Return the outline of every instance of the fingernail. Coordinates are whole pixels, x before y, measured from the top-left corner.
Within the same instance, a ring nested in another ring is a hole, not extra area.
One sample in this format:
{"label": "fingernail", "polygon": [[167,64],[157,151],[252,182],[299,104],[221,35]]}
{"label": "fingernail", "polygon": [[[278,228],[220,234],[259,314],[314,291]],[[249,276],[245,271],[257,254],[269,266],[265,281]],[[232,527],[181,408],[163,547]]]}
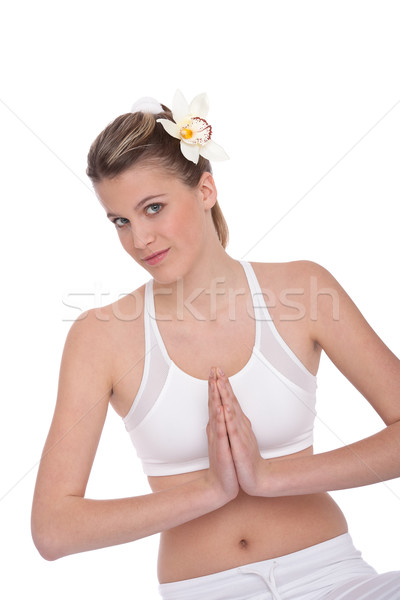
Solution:
{"label": "fingernail", "polygon": [[218,373],[220,376],[224,376],[225,374],[223,370],[219,367],[218,369]]}
{"label": "fingernail", "polygon": [[214,370],[215,369],[211,368],[210,373],[210,378],[214,378]]}

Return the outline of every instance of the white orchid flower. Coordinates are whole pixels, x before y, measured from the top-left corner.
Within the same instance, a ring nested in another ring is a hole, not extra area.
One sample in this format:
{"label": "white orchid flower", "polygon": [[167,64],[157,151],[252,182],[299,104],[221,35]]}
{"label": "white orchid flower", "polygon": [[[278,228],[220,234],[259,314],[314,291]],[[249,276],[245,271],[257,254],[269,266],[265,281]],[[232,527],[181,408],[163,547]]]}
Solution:
{"label": "white orchid flower", "polygon": [[185,158],[197,164],[200,155],[209,160],[225,160],[229,158],[221,146],[217,144],[211,139],[212,133],[212,127],[208,123],[205,118],[207,116],[209,107],[208,98],[206,94],[201,94],[196,96],[189,105],[180,90],[176,91],[172,105],[172,112],[174,120],[162,119],[156,119],[170,135],[180,140],[180,144],[181,150]]}

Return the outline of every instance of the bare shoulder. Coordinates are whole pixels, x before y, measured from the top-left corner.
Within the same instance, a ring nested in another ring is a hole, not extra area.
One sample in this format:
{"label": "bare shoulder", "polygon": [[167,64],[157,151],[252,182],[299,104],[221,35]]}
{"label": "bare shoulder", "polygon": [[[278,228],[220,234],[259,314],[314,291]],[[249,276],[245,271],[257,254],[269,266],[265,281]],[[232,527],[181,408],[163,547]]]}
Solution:
{"label": "bare shoulder", "polygon": [[111,395],[109,401],[114,410],[122,417],[127,414],[139,388],[143,373],[145,354],[144,309],[144,300],[145,284],[129,294],[106,306],[89,311],[80,322],[75,323],[76,328],[81,330],[79,336],[82,340],[86,338],[87,350],[93,352],[97,363],[105,371],[109,372]]}
{"label": "bare shoulder", "polygon": [[336,288],[339,284],[327,269],[315,262],[308,260],[297,260],[288,262],[276,263],[252,263],[259,282],[267,301],[269,300],[271,308],[275,309],[276,317],[294,321],[314,321],[317,317],[319,308],[323,305],[328,306],[337,293]]}
{"label": "bare shoulder", "polygon": [[297,260],[285,262],[275,263],[254,262],[252,264],[260,283],[268,285],[268,280],[275,284],[292,285],[303,285],[304,288],[308,286],[310,277],[328,278],[332,276],[327,269],[318,263],[310,260]]}
{"label": "bare shoulder", "polygon": [[89,369],[102,375],[102,380],[106,375],[111,389],[116,389],[117,382],[121,380],[121,374],[128,370],[128,366],[139,362],[144,353],[144,334],[143,319],[144,297],[144,285],[129,294],[106,306],[88,310],[80,315],[70,328],[65,345],[62,362],[66,363],[79,361],[83,369]]}
{"label": "bare shoulder", "polygon": [[141,336],[143,320],[144,298],[144,286],[141,287],[126,295],[114,302],[105,306],[91,309],[81,314],[71,327],[68,337],[76,343],[84,344],[91,347],[94,353],[98,353],[107,349],[108,353],[118,347],[123,340],[124,336]]}

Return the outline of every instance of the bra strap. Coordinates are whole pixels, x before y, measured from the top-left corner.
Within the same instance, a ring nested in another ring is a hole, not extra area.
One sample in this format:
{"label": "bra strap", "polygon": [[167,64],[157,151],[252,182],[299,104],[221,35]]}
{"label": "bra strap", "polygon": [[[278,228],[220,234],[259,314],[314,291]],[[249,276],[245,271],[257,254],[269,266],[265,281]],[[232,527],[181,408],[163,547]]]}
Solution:
{"label": "bra strap", "polygon": [[268,319],[270,319],[267,309],[262,291],[252,266],[249,262],[240,260],[240,262],[245,272],[252,298],[252,304],[254,312],[254,317],[256,324],[255,346],[258,350],[260,349],[261,329],[261,321]]}
{"label": "bra strap", "polygon": [[151,320],[151,315],[154,314],[154,304],[152,308],[152,280],[148,280],[145,287],[144,308],[144,322],[145,344],[145,348],[146,355],[147,357],[151,350],[151,331],[152,327]]}
{"label": "bra strap", "polygon": [[155,337],[155,340],[160,349],[163,356],[167,364],[171,364],[171,360],[169,356],[157,324],[155,311],[154,290],[154,279],[150,279],[146,284],[145,295],[145,327],[148,326],[149,334],[151,330],[153,340]]}

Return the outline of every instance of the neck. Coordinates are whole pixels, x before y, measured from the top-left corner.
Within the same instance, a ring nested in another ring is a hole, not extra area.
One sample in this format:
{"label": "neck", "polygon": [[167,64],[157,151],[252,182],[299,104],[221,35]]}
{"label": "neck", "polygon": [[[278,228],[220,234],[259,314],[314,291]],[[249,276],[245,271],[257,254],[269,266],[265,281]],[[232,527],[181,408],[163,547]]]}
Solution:
{"label": "neck", "polygon": [[165,284],[154,281],[154,292],[157,310],[163,313],[177,314],[178,318],[193,318],[200,320],[215,318],[216,313],[227,309],[232,300],[232,296],[241,289],[247,293],[246,277],[239,262],[230,257],[219,243],[213,247],[207,247],[196,262],[191,267],[189,271],[181,276],[177,281]]}

